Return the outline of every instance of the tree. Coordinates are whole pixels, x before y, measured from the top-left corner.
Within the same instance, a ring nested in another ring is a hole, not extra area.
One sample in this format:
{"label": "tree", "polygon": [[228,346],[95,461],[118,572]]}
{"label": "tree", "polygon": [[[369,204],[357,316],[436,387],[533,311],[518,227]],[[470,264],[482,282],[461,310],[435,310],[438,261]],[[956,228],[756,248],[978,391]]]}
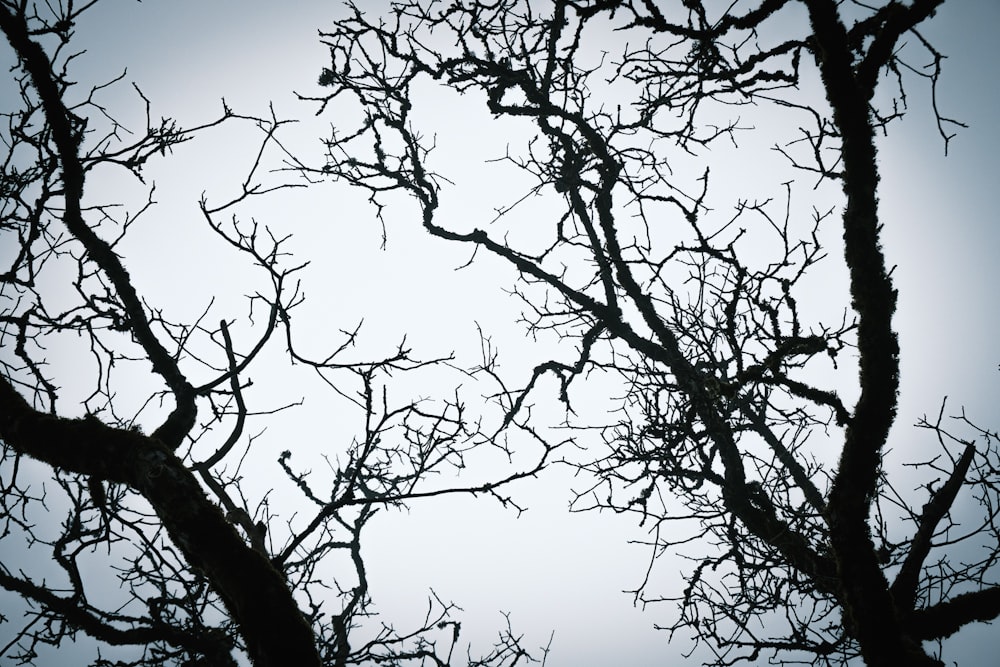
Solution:
{"label": "tree", "polygon": [[[169,119],[155,120],[139,87],[134,92],[146,111],[144,128],[134,135],[102,100],[114,81],[84,89],[73,83],[75,24],[92,4],[0,2],[0,26],[16,57],[12,80],[17,96],[4,100],[2,195],[3,272],[0,276],[0,400],[2,561],[0,575],[7,615],[13,597],[24,601],[24,615],[0,653],[18,664],[51,663],[47,647],[67,649],[88,637],[97,645],[93,665],[234,665],[245,655],[256,665],[449,664],[459,659],[460,631],[451,603],[432,597],[423,625],[398,632],[389,622],[374,620],[361,546],[363,531],[380,509],[428,496],[481,493],[511,504],[502,487],[543,468],[555,447],[536,438],[520,420],[493,429],[484,414],[470,414],[458,389],[433,397],[398,398],[388,382],[431,373],[450,382],[491,377],[489,366],[462,372],[447,358],[419,359],[403,343],[380,358],[358,360],[356,329],[323,336],[329,349],[301,342],[292,323],[305,299],[287,237],[244,217],[246,205],[305,185],[271,179],[268,160],[290,160],[278,139],[287,121],[241,115],[224,104],[217,119],[188,129]],[[219,204],[203,196],[199,211],[221,247],[255,268],[259,280],[239,286],[249,303],[238,310],[212,301],[193,322],[174,319],[170,310],[146,301],[127,265],[134,228],[155,212],[152,184],[137,207],[101,199],[101,182],[144,184],[145,169],[197,135],[233,125],[245,127],[260,143],[241,190]],[[286,361],[310,372],[356,410],[354,440],[327,459],[327,472],[310,472],[295,462],[310,452],[294,442],[263,472],[243,468],[260,434],[249,432],[256,419],[272,419],[291,404],[262,403],[249,373],[273,361],[283,340]],[[536,442],[534,463],[455,484],[453,472],[515,432]],[[528,657],[508,626],[492,649],[469,665],[514,665]],[[284,478],[260,494],[251,487],[250,472],[270,475],[279,469]]]}
{"label": "tree", "polygon": [[[772,659],[837,665],[859,656],[869,665],[942,665],[924,646],[1000,613],[995,563],[1000,552],[996,520],[998,459],[997,434],[962,419],[965,436],[951,434],[942,417],[921,422],[941,443],[938,457],[914,464],[927,480],[911,493],[893,480],[886,458],[898,403],[899,347],[892,320],[898,295],[882,251],[884,224],[879,215],[877,136],[903,113],[914,80],[927,86],[945,148],[956,122],[939,114],[935,92],[943,57],[918,31],[942,0],[877,3],[775,0],[739,4],[556,0],[545,4],[503,1],[455,3],[397,2],[388,18],[372,18],[359,7],[325,34],[331,57],[319,80],[329,91],[315,100],[322,110],[361,109],[361,123],[334,128],[325,164],[302,169],[368,189],[376,203],[397,192],[412,197],[429,234],[505,261],[513,270],[530,334],[559,337],[566,355],[546,361],[506,397],[514,420],[552,375],[566,409],[566,425],[593,456],[574,463],[598,480],[577,497],[577,507],[633,513],[651,528],[654,556],[700,544],[669,630],[685,630],[715,651],[715,665]],[[478,100],[498,123],[520,121],[528,139],[496,160],[530,181],[483,221],[450,220],[440,212],[449,194],[446,169],[435,161],[421,96],[432,85]],[[787,167],[762,193],[756,176],[775,167],[743,163],[732,172],[747,183],[730,214],[719,210],[715,176],[757,135],[747,131],[759,123]],[[617,378],[620,418],[606,424],[573,407],[579,384]],[[809,299],[809,284],[835,246],[841,251],[845,310]],[[981,504],[981,517],[960,533],[956,501],[963,489]],[[804,177],[814,192],[812,213],[798,203]],[[636,600],[661,599],[646,583]]]}

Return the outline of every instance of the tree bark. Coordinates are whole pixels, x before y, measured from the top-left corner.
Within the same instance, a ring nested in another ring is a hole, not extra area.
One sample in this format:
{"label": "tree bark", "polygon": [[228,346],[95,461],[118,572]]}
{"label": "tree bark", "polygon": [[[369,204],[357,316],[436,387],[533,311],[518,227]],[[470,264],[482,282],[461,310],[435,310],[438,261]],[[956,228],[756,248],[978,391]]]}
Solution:
{"label": "tree bark", "polygon": [[254,664],[260,667],[298,666],[319,667],[321,663],[312,632],[280,573],[265,556],[248,546],[214,503],[209,500],[194,476],[174,453],[160,441],[137,432],[109,427],[94,417],[78,419],[62,418],[34,410],[5,378],[0,378],[0,440],[17,451],[59,469],[131,486],[149,501],[172,541],[177,545],[190,565],[203,574],[224,603],[240,631]]}

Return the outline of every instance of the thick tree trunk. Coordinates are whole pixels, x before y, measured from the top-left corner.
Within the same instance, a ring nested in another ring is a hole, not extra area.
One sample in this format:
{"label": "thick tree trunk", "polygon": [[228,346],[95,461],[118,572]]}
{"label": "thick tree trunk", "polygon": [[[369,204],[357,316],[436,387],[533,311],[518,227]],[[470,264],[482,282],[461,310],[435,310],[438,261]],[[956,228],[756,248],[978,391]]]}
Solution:
{"label": "thick tree trunk", "polygon": [[883,451],[896,411],[899,382],[899,346],[892,324],[897,298],[880,246],[877,189],[879,179],[870,106],[874,82],[859,81],[847,31],[837,13],[838,4],[832,0],[807,0],[817,56],[825,90],[842,140],[843,188],[848,200],[843,216],[843,234],[846,263],[850,272],[852,303],[858,315],[858,344],[861,393],[846,431],[844,447],[829,498],[827,514],[831,544],[836,558],[846,628],[855,636],[868,667],[934,666],[943,664],[927,655],[904,631],[889,586],[877,558],[868,523],[871,501],[875,494]]}
{"label": "thick tree trunk", "polygon": [[214,503],[206,495],[196,479],[171,450],[157,440],[137,432],[111,428],[95,418],[65,419],[34,410],[5,379],[0,378],[0,437],[10,448],[60,469],[127,485],[140,492],[152,505],[172,541],[177,545],[191,566],[201,571],[221,598],[239,628],[255,666],[276,667],[287,665],[320,667],[321,663],[311,628],[305,620],[283,578],[266,557],[248,546]]}

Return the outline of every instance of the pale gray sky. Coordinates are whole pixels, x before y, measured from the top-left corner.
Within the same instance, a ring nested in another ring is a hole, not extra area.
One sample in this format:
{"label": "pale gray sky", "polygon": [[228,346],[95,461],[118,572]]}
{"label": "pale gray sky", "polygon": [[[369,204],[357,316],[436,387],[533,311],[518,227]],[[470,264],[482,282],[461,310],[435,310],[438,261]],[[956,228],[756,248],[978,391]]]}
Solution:
{"label": "pale gray sky", "polygon": [[[910,94],[912,111],[880,145],[885,246],[901,296],[895,323],[902,339],[903,386],[893,454],[910,461],[907,449],[933,445],[909,427],[923,412],[935,412],[943,395],[995,428],[998,372],[996,287],[1000,271],[994,259],[1000,246],[996,202],[996,155],[1000,154],[1000,79],[995,69],[1000,6],[991,0],[951,0],[922,33],[948,56],[939,94],[941,112],[971,125],[953,140],[946,159],[921,90]],[[672,606],[638,610],[623,591],[640,583],[649,553],[626,543],[645,534],[624,516],[566,514],[573,479],[557,471],[517,492],[532,509],[519,518],[488,500],[453,498],[416,503],[409,513],[387,513],[372,529],[367,551],[375,604],[400,629],[423,614],[428,588],[464,608],[463,633],[479,644],[490,644],[506,610],[531,649],[541,645],[555,632],[549,667],[669,664],[690,647],[682,636],[669,645],[653,623],[669,624]],[[327,54],[315,35],[339,11],[337,4],[318,0],[278,3],[261,0],[103,1],[78,25],[79,44],[89,48],[73,72],[80,82],[98,82],[128,69],[127,82],[135,81],[151,100],[154,115],[176,116],[185,125],[209,119],[224,99],[238,111],[263,115],[272,101],[278,115],[304,119],[289,139],[298,149],[319,154],[318,138],[335,118],[312,119],[310,106],[296,101],[290,91],[312,93]],[[385,349],[406,334],[416,351],[430,356],[455,350],[473,364],[477,321],[498,338],[507,368],[516,373],[550,348],[523,346],[523,333],[512,323],[520,309],[502,290],[512,279],[502,266],[486,261],[456,275],[466,255],[428,238],[404,212],[393,213],[388,249],[378,250],[381,234],[360,194],[324,186],[254,208],[255,218],[299,235],[292,248],[314,263],[307,274],[305,315],[315,318],[317,328],[350,328],[364,317],[365,350]],[[241,300],[251,277],[239,267],[217,264],[217,246],[204,245],[196,204],[202,190],[221,199],[240,179],[251,147],[239,132],[220,131],[178,149],[174,157],[150,168],[161,205],[125,248],[138,258],[127,262],[144,297],[179,314],[199,312],[207,303],[206,283],[232,318],[246,312]],[[269,421],[259,458],[271,462],[290,440],[305,448],[322,446],[329,413],[338,409],[328,393],[308,398],[301,411]],[[945,654],[963,665],[987,665],[999,646],[987,627],[960,632]],[[488,218],[490,210],[475,210],[482,183],[463,181],[455,175],[469,214]],[[140,109],[126,84],[105,99],[132,112]],[[112,180],[93,184],[94,196],[125,186]],[[496,133],[471,121],[462,133]],[[660,564],[665,581],[679,570]],[[268,385],[258,370],[256,385]]]}

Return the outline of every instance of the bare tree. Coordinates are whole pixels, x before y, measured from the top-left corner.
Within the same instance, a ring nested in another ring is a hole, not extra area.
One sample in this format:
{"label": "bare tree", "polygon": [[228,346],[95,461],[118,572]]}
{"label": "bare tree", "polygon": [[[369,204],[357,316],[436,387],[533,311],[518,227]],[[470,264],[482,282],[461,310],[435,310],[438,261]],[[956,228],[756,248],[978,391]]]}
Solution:
{"label": "bare tree", "polygon": [[[458,390],[435,397],[397,397],[387,380],[430,372],[469,381],[447,358],[417,359],[404,344],[375,360],[356,359],[356,329],[323,337],[333,346],[316,356],[299,342],[292,324],[303,301],[299,264],[288,254],[288,238],[244,217],[247,205],[304,182],[274,182],[266,164],[282,161],[282,119],[244,117],[224,105],[219,117],[199,127],[183,128],[167,118],[156,122],[141,91],[134,92],[146,109],[146,127],[133,135],[102,101],[111,83],[85,87],[73,83],[73,31],[80,13],[94,4],[14,2],[0,1],[0,26],[16,57],[11,89],[20,95],[3,101],[0,243],[4,264],[0,278],[0,441],[0,512],[5,638],[0,654],[5,664],[52,664],[52,650],[71,649],[79,661],[85,635],[96,648],[93,665],[235,665],[245,655],[257,665],[435,664],[515,665],[530,658],[507,626],[495,646],[477,659],[463,650],[452,603],[432,597],[423,624],[403,631],[374,616],[362,551],[362,532],[382,507],[403,505],[414,498],[452,493],[482,494],[510,502],[500,489],[507,482],[536,474],[553,449],[516,422],[486,431],[483,415],[470,415]],[[156,214],[151,186],[146,203],[131,211],[124,201],[99,201],[94,185],[123,174],[143,184],[143,168],[196,135],[236,124],[260,141],[241,191],[219,204],[203,197],[199,212],[219,243],[220,262],[250,263],[262,279],[240,318],[211,305],[194,321],[177,321],[168,309],[146,301],[126,267],[128,242],[137,222]],[[258,393],[248,375],[273,348],[280,357],[282,344],[287,361],[310,372],[353,406],[360,429],[349,443],[337,443],[333,434],[314,434],[314,449],[329,452],[327,469],[309,474],[300,462],[310,443],[292,442],[268,470],[243,465],[260,432],[254,424],[290,406]],[[456,487],[455,474],[478,447],[500,445],[512,431],[537,442],[535,463]],[[472,373],[492,382],[488,364]],[[23,602],[23,618],[13,614],[17,598]],[[254,493],[252,482],[277,492]]]}
{"label": "bare tree", "polygon": [[[1000,614],[997,435],[965,424],[969,438],[952,437],[940,419],[922,423],[940,437],[941,455],[915,465],[930,481],[911,491],[895,485],[883,463],[897,407],[899,348],[892,323],[897,295],[882,252],[882,221],[879,216],[876,136],[905,110],[904,84],[926,86],[945,147],[956,122],[940,116],[935,95],[942,57],[918,30],[943,0],[871,3],[824,0],[762,0],[746,3],[561,0],[543,3],[501,0],[494,2],[397,2],[387,17],[371,17],[360,7],[325,34],[331,60],[318,79],[328,92],[315,100],[322,109],[361,108],[363,120],[355,129],[339,126],[327,141],[327,164],[308,170],[368,189],[377,203],[388,193],[406,193],[418,204],[424,228],[435,236],[502,259],[514,270],[529,332],[560,337],[567,356],[544,363],[507,395],[514,419],[546,375],[557,378],[569,426],[593,456],[576,463],[598,481],[577,496],[576,506],[634,513],[651,530],[654,558],[666,552],[698,553],[676,598],[678,613],[669,630],[685,630],[715,651],[714,665],[772,660],[842,664],[860,655],[868,665],[942,665],[941,659],[923,645]],[[439,212],[449,193],[446,167],[437,162],[420,92],[433,85],[480,101],[493,118],[521,121],[528,140],[495,160],[530,179],[529,186],[477,220],[450,221]],[[574,391],[585,378],[616,377],[623,396],[612,424],[575,411]],[[776,148],[787,171],[760,192],[760,167],[737,144],[762,139],[747,129],[768,120],[785,135],[762,137]],[[837,248],[844,258],[839,307],[828,284],[819,305],[808,287],[820,259]],[[714,179],[727,160],[741,161],[737,172],[752,186],[721,207]],[[980,522],[959,530],[955,502],[961,488],[981,504]],[[636,599],[662,600],[647,578]]]}

